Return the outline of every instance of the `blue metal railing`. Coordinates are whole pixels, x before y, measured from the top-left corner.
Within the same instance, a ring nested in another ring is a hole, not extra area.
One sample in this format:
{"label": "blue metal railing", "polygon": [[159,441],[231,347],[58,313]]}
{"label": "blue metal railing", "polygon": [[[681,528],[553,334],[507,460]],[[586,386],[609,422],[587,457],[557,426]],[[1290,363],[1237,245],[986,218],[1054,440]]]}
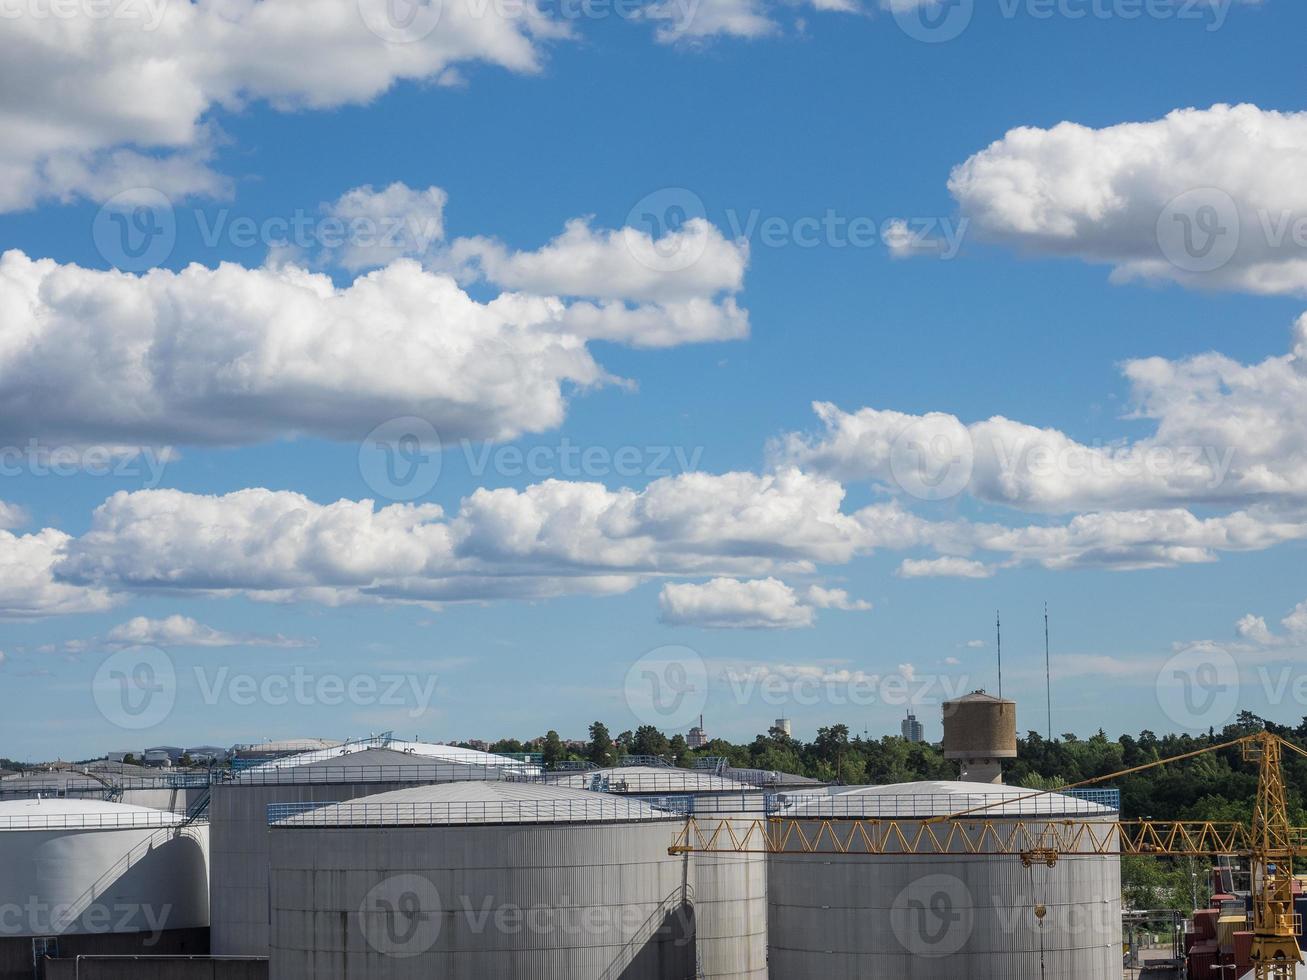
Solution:
{"label": "blue metal railing", "polygon": [[1121,808],[1121,793],[1119,789],[1109,789],[1088,788],[1084,789],[1075,789],[1064,791],[1064,795],[1071,796],[1089,802],[1109,807],[1119,813]]}
{"label": "blue metal railing", "polygon": [[836,795],[796,793],[767,794],[767,813],[789,817],[826,817],[914,819],[965,813],[961,820],[977,820],[1059,816],[1112,817],[1116,812],[1107,812],[1107,804],[1094,799],[1068,798],[1070,794],[1049,793],[1038,795],[1041,791],[1032,790],[1019,794],[852,794]]}

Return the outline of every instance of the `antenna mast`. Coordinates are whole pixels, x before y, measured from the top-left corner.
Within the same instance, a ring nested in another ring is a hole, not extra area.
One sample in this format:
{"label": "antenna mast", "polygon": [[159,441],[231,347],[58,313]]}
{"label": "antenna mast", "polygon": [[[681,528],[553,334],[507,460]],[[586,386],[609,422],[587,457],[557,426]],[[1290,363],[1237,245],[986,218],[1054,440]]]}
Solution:
{"label": "antenna mast", "polygon": [[1044,607],[1044,622],[1046,665],[1046,685],[1048,712],[1048,723],[1049,741],[1053,741],[1053,732],[1051,702],[1051,666],[1049,636],[1049,625],[1048,606],[1046,601]]}
{"label": "antenna mast", "polygon": [[998,693],[1000,698],[1002,698],[1002,667],[1001,644],[1001,617],[999,612],[996,612],[996,630],[998,673]]}

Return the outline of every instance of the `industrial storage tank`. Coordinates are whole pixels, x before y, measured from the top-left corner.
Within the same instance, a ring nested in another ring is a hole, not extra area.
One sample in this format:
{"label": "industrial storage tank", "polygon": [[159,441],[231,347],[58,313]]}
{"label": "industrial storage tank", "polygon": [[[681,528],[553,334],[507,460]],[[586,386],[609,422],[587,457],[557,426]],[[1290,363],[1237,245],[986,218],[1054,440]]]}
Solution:
{"label": "industrial storage tank", "polygon": [[236,773],[212,786],[208,812],[212,830],[212,950],[215,955],[268,956],[269,946],[268,866],[269,856],[267,813],[269,805],[349,800],[415,784],[528,776],[540,770],[505,757],[452,747],[380,737],[281,758]]}
{"label": "industrial storage tank", "polygon": [[690,858],[667,853],[682,816],[633,799],[527,782],[466,782],[411,788],[317,809],[291,808],[272,814],[272,980],[429,980],[436,977],[500,980],[679,980],[695,976]]}
{"label": "industrial storage tank", "polygon": [[960,837],[948,839],[948,823],[929,824],[942,842],[942,855],[911,854],[892,834],[885,853],[803,853],[800,834],[813,841],[824,828],[851,835],[855,817],[883,823],[862,825],[871,833],[888,834],[889,820],[910,841],[929,818],[985,807],[959,820],[974,842],[981,839],[987,821],[993,830],[975,850],[987,851],[1022,824],[1036,830],[1051,820],[1067,818],[1092,825],[1099,840],[1111,840],[1117,815],[1110,807],[1065,795],[963,782],[916,782],[860,789],[828,797],[793,797],[776,816],[795,820],[782,851],[769,855],[770,975],[778,980],[813,977],[823,980],[1119,980],[1121,973],[1120,863],[1116,854],[1099,854],[1086,834],[1073,854],[1061,855],[1053,868],[1037,861],[1027,868],[1016,854],[970,853]]}
{"label": "industrial storage tank", "polygon": [[[767,976],[767,948],[766,854],[759,851],[735,853],[699,853],[694,856],[693,875],[698,977],[758,980]],[[654,803],[667,802],[690,810],[707,833],[722,827],[725,820],[741,840],[753,829],[765,826],[765,794],[760,787],[703,771],[678,769],[667,766],[622,766],[550,777],[552,784],[617,794]]]}
{"label": "industrial storage tank", "polygon": [[38,799],[0,802],[0,978],[33,976],[33,955],[47,949],[65,956],[87,953],[205,952],[209,917],[207,864],[208,828],[200,822],[186,824],[180,815],[141,807],[92,800]]}

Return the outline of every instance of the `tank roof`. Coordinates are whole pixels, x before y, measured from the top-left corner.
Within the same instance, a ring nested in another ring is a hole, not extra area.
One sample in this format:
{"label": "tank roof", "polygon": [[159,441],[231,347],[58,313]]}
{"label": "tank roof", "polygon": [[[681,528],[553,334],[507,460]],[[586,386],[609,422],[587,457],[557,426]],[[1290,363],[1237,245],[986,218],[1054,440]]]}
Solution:
{"label": "tank roof", "polygon": [[612,793],[667,793],[671,792],[714,793],[760,792],[760,788],[751,784],[717,775],[711,772],[652,766],[622,766],[602,769],[552,775],[546,778],[551,784],[579,789],[596,789]]}
{"label": "tank roof", "polygon": [[632,799],[617,798],[612,795],[537,783],[478,781],[466,781],[413,787],[291,813],[273,821],[273,827],[326,827],[479,825],[619,822],[680,819],[678,815]]}
{"label": "tank roof", "polygon": [[184,818],[175,813],[140,806],[86,799],[60,798],[42,798],[7,801],[0,801],[0,830],[72,829],[129,829],[133,827],[168,826],[181,823]]}
{"label": "tank roof", "polygon": [[1015,704],[1015,701],[990,694],[983,690],[977,690],[962,696],[957,697],[944,702],[945,705],[964,703],[977,703],[975,702],[1002,704]]}
{"label": "tank roof", "polygon": [[919,781],[915,782],[853,788],[820,796],[789,795],[782,813],[791,817],[805,814],[824,815],[873,816],[891,818],[943,816],[975,808],[985,808],[969,815],[980,820],[992,817],[1059,816],[1109,816],[1117,813],[1111,807],[1063,794],[1018,787],[957,781]]}

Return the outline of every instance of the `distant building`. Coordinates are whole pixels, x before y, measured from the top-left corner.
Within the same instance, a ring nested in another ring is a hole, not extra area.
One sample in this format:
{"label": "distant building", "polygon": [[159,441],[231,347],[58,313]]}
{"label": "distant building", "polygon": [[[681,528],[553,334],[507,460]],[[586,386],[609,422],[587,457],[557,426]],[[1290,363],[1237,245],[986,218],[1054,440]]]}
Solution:
{"label": "distant building", "polygon": [[181,747],[173,746],[156,746],[145,749],[143,760],[146,765],[157,766],[174,766],[179,763],[184,751]]}
{"label": "distant building", "polygon": [[707,745],[709,741],[704,725],[703,715],[700,715],[698,725],[691,728],[687,734],[686,741],[687,746],[694,751]]}
{"label": "distant building", "polygon": [[790,718],[777,718],[773,727],[781,732],[787,737],[792,737],[792,723]]}
{"label": "distant building", "polygon": [[208,745],[202,745],[185,749],[184,755],[189,756],[193,763],[201,765],[226,761],[228,757],[228,750],[221,747]]}
{"label": "distant building", "polygon": [[901,729],[902,737],[908,741],[914,743],[920,743],[925,741],[924,734],[924,727],[918,720],[915,715],[909,712],[906,718],[901,724]]}

